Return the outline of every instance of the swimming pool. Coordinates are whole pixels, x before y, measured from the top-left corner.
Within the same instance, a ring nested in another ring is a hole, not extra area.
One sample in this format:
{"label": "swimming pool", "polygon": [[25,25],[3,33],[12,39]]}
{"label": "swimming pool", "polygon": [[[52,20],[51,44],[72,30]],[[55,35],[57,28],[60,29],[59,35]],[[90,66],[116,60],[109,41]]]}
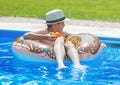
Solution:
{"label": "swimming pool", "polygon": [[101,41],[106,43],[108,47],[103,50],[97,57],[95,60],[91,61],[81,61],[81,63],[88,66],[88,68],[85,73],[82,73],[80,70],[72,68],[72,63],[64,63],[66,64],[70,67],[69,68],[60,70],[58,72],[57,67],[57,65],[55,64],[37,63],[27,62],[16,59],[12,51],[11,46],[14,41],[17,38],[25,33],[25,31],[1,30],[0,31],[0,85],[42,85],[84,85],[119,85],[120,81],[120,42],[120,38],[113,38],[103,37],[99,37]]}

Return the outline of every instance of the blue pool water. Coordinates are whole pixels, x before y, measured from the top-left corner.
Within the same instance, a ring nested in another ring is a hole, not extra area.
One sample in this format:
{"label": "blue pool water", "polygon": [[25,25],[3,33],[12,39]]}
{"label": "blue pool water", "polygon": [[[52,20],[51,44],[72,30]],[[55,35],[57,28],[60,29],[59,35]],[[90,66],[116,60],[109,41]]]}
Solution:
{"label": "blue pool water", "polygon": [[96,59],[91,62],[92,61],[81,61],[81,63],[88,66],[88,70],[87,68],[86,72],[81,72],[80,70],[72,68],[72,63],[65,63],[68,67],[67,69],[57,70],[57,64],[36,63],[22,61],[17,59],[14,55],[11,48],[13,42],[20,36],[26,32],[20,31],[14,31],[4,30],[0,30],[0,85],[120,85],[120,39],[118,38],[113,38],[99,37],[101,41],[106,43],[107,47],[98,55]]}

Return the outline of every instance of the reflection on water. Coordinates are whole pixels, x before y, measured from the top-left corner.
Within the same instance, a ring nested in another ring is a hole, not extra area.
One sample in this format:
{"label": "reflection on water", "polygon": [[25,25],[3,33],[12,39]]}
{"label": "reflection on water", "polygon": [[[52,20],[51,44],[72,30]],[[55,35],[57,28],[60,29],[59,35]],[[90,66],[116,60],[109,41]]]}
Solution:
{"label": "reflection on water", "polygon": [[[64,79],[69,79],[73,81],[80,80],[78,81],[83,81],[86,71],[81,71],[80,69],[70,68],[64,68],[66,69],[58,70],[56,75],[57,79],[61,80]],[[68,77],[65,77],[66,76]]]}
{"label": "reflection on water", "polygon": [[[57,64],[52,64],[38,63],[34,63],[17,60],[14,56],[12,52],[11,47],[12,43],[10,42],[1,42],[0,45],[0,85],[14,85],[18,84],[31,85],[68,85],[69,84],[74,85],[72,84],[79,85],[110,85],[119,85],[120,81],[120,48],[119,48],[115,45],[109,45],[108,43],[108,48],[102,51],[103,52],[99,55],[102,59],[101,64],[99,65],[94,65],[90,63],[87,64],[89,68],[82,72],[81,70],[73,68],[72,65],[72,63],[70,63],[66,66],[70,67],[66,69],[57,70]],[[96,60],[97,63],[100,60]]]}
{"label": "reflection on water", "polygon": [[74,69],[74,67],[71,71],[72,80],[78,80],[83,81],[84,79],[85,73],[86,75],[86,70],[84,71],[79,70],[81,69]]}

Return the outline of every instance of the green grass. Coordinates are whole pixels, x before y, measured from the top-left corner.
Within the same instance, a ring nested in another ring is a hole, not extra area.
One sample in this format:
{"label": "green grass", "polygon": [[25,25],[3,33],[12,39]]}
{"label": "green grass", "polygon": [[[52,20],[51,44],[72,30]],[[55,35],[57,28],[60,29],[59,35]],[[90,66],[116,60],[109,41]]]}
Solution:
{"label": "green grass", "polygon": [[26,17],[43,18],[45,17],[45,13],[49,11],[49,10],[56,9],[62,9],[66,16],[72,19],[96,20],[111,21],[120,21],[120,0],[0,0],[0,16],[12,16],[17,17],[15,16]]}

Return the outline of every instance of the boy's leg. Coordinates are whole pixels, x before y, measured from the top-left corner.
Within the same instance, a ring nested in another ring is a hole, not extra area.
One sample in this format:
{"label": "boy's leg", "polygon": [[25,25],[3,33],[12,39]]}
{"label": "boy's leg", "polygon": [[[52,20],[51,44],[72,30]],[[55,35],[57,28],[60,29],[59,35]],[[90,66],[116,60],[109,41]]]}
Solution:
{"label": "boy's leg", "polygon": [[65,54],[64,44],[64,40],[63,37],[60,37],[56,39],[54,46],[54,50],[56,57],[56,58],[58,65],[58,69],[65,68],[67,67],[64,65],[64,61],[63,61]]}
{"label": "boy's leg", "polygon": [[67,52],[73,63],[75,68],[80,68],[81,70],[85,70],[86,68],[86,66],[84,66],[80,65],[79,56],[77,51],[71,41],[69,41],[65,43],[66,49],[67,47]]}

